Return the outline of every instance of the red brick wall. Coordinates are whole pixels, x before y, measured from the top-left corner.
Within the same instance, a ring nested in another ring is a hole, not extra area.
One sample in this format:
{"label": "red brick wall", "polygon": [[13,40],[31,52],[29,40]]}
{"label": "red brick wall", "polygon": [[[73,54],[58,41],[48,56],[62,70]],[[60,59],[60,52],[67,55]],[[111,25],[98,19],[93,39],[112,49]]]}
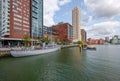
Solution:
{"label": "red brick wall", "polygon": [[69,40],[68,37],[68,23],[62,23],[64,24],[60,24],[53,26],[53,29],[57,31],[58,33],[58,38],[64,40]]}
{"label": "red brick wall", "polygon": [[[10,36],[8,37],[13,38],[23,38],[23,37],[25,33],[25,32],[29,34],[30,34],[30,0],[10,0]],[[20,20],[17,20],[18,19]],[[25,23],[26,22],[28,23]]]}

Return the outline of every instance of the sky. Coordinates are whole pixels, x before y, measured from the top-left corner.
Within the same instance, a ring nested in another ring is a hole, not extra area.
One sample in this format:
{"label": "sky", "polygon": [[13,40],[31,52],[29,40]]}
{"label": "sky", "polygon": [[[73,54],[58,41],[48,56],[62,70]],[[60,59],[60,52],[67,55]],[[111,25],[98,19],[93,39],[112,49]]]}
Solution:
{"label": "sky", "polygon": [[67,22],[71,24],[72,20],[72,10],[75,6],[79,6],[80,8],[80,12],[81,28],[86,30],[87,32],[87,38],[104,38],[108,36],[108,37],[112,37],[112,36],[116,35],[120,36],[120,0],[44,0],[44,25],[47,26],[51,26],[59,23],[60,22]]}

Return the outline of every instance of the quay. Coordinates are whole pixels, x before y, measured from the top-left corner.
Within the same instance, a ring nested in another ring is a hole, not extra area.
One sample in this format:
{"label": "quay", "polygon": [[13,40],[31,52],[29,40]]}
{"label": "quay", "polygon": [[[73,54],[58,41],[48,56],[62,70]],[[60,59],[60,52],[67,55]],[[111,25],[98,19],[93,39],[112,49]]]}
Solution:
{"label": "quay", "polygon": [[0,48],[0,57],[9,56],[11,55],[10,52],[11,49],[7,48]]}
{"label": "quay", "polygon": [[73,44],[71,45],[62,45],[61,48],[65,48],[72,47],[79,47],[79,44]]}
{"label": "quay", "polygon": [[83,50],[82,45],[78,44],[73,44],[71,45],[63,45],[61,46],[62,50],[64,48],[77,47],[81,48],[80,49],[80,52],[82,52],[82,48]]}
{"label": "quay", "polygon": [[[10,51],[12,49],[8,48],[0,48],[0,57],[9,56],[11,56]],[[62,50],[64,48],[76,47],[79,47],[81,52],[81,48],[79,44],[73,44],[71,45],[63,45],[61,46]]]}

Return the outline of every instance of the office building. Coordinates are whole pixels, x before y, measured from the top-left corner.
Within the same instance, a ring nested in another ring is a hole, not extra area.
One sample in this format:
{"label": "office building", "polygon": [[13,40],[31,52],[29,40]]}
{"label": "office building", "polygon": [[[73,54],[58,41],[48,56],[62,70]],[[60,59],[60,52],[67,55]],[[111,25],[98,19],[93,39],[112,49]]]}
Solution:
{"label": "office building", "polygon": [[1,39],[1,35],[2,23],[2,1],[0,0],[0,37]]}
{"label": "office building", "polygon": [[30,10],[30,1],[28,0],[2,0],[2,29],[1,33],[2,37],[7,38],[17,38],[14,40],[21,39],[24,37],[24,34],[29,34],[30,32],[30,12],[29,14]]}
{"label": "office building", "polygon": [[114,35],[114,37],[112,37],[111,42],[111,44],[119,44],[119,40],[118,35]]}
{"label": "office building", "polygon": [[107,43],[111,42],[110,41],[109,37],[105,37],[105,42]]}
{"label": "office building", "polygon": [[43,0],[31,0],[31,37],[37,38],[41,38],[43,35]]}
{"label": "office building", "polygon": [[72,25],[71,25],[68,23],[60,23],[51,27],[53,28],[53,29],[57,31],[58,35],[58,38],[61,40],[66,40],[64,41],[72,40]]}
{"label": "office building", "polygon": [[80,8],[79,7],[75,7],[72,11],[72,24],[73,28],[72,32],[73,36],[73,42],[76,42],[81,41],[81,37],[80,24]]}
{"label": "office building", "polygon": [[10,35],[10,1],[8,0],[1,0],[1,37]]}
{"label": "office building", "polygon": [[2,23],[2,1],[0,0],[0,47],[2,47],[1,36]]}
{"label": "office building", "polygon": [[53,27],[43,26],[43,34],[48,34],[57,35],[57,31],[52,28]]}
{"label": "office building", "polygon": [[97,44],[103,45],[105,43],[104,39],[94,39],[90,38],[87,40],[87,44],[96,44],[99,45]]}
{"label": "office building", "polygon": [[86,31],[83,29],[81,29],[81,41],[86,41]]}
{"label": "office building", "polygon": [[17,45],[18,42],[22,42],[22,39],[23,41],[25,35],[27,34],[30,39],[30,35],[32,37],[38,38],[42,37],[43,33],[42,30],[43,32],[42,28],[43,24],[43,0],[0,0],[0,5],[1,3],[0,8],[1,8],[0,11],[1,14],[0,15],[1,24],[0,22],[1,37],[2,43],[4,40],[4,45],[7,45],[8,43],[12,43],[16,45]]}
{"label": "office building", "polygon": [[49,37],[47,38],[51,40],[52,37],[52,41],[55,41],[53,40],[57,38],[58,40],[58,35],[57,31],[52,28],[53,27],[43,26],[43,37]]}

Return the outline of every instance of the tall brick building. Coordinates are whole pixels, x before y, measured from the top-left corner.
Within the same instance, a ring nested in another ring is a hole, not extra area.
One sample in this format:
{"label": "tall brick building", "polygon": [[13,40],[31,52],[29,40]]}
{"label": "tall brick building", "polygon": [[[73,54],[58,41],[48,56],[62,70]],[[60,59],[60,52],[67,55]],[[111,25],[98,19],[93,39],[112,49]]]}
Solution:
{"label": "tall brick building", "polygon": [[29,34],[30,37],[30,0],[10,0],[10,34],[7,36],[5,37],[16,38],[23,38],[25,34]]}
{"label": "tall brick building", "polygon": [[1,32],[1,36],[5,38],[17,38],[22,39],[24,34],[28,33],[29,35],[30,31],[30,1],[28,0],[2,0],[2,23],[1,21],[2,25]]}
{"label": "tall brick building", "polygon": [[13,42],[13,43],[18,41],[22,41],[24,36],[25,36],[26,33],[29,37],[32,36],[39,38],[42,37],[43,29],[42,30],[43,24],[43,0],[0,0],[0,5],[1,3],[0,7],[1,11],[0,9],[0,21],[1,19],[0,23],[1,27],[0,28],[1,32],[1,36],[0,40],[4,41],[5,43],[8,42]]}

